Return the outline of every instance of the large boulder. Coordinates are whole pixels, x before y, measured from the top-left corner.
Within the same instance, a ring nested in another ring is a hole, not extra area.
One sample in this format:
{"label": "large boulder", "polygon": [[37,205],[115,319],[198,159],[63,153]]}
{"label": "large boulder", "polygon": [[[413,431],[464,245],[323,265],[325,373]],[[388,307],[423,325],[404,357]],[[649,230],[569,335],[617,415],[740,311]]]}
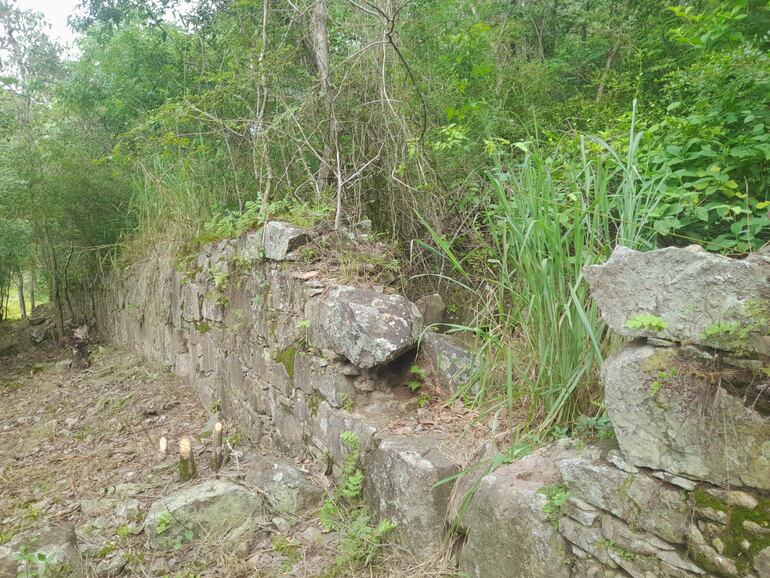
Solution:
{"label": "large boulder", "polygon": [[265,258],[276,261],[284,261],[290,253],[299,247],[307,243],[311,239],[308,231],[289,223],[278,221],[269,221],[264,228],[264,244],[263,248]]}
{"label": "large boulder", "polygon": [[265,503],[262,497],[233,482],[221,480],[209,480],[193,486],[184,488],[169,496],[153,503],[145,520],[144,527],[145,536],[152,546],[158,548],[169,548],[192,539],[204,538],[213,539],[219,542],[233,540],[258,527],[266,513]]}
{"label": "large boulder", "polygon": [[417,555],[434,552],[442,544],[445,514],[448,507],[452,484],[435,485],[459,472],[459,465],[450,457],[452,450],[438,438],[385,435],[372,454],[366,467],[367,477],[365,488],[365,496],[372,512],[397,524],[394,533],[400,542]]}
{"label": "large boulder", "polygon": [[460,572],[474,578],[567,578],[570,574],[567,564],[568,556],[563,539],[546,512],[549,501],[547,495],[549,487],[555,487],[559,480],[550,450],[542,449],[522,459],[502,467],[470,484],[463,484],[453,513],[465,539],[460,556]]}
{"label": "large boulder", "polygon": [[416,307],[403,296],[379,293],[373,290],[338,285],[323,295],[306,303],[305,314],[308,321],[308,343],[317,348],[330,350],[347,358],[351,363],[362,368],[372,368],[389,362],[415,346],[422,327],[422,318]]}
{"label": "large boulder", "polygon": [[747,486],[770,491],[770,418],[757,411],[753,398],[746,399],[735,391],[735,384],[719,377],[708,363],[701,365],[672,348],[661,348],[640,344],[629,344],[608,360],[603,369],[606,404],[620,446],[628,461],[637,466],[653,468],[710,482],[717,485]]}
{"label": "large boulder", "polygon": [[632,337],[653,337],[682,342],[701,344],[721,349],[770,354],[770,259],[761,255],[739,260],[708,253],[698,248],[669,248],[641,253],[619,245],[607,262],[601,265],[585,267],[585,276],[591,287],[592,295],[608,325],[619,334]]}

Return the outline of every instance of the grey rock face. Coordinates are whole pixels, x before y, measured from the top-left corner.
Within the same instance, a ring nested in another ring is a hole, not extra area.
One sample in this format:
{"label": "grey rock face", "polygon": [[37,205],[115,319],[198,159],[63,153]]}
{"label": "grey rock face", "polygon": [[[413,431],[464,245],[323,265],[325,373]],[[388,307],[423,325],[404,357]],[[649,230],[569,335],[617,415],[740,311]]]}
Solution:
{"label": "grey rock face", "polygon": [[[617,247],[608,261],[602,265],[586,267],[585,276],[591,287],[592,295],[608,325],[618,334],[634,337],[653,337],[698,344],[730,350],[736,347],[770,355],[770,263],[758,258],[738,260],[687,248],[669,248],[647,252],[637,252],[624,247]],[[737,340],[738,333],[746,335]]]}
{"label": "grey rock face", "polygon": [[328,349],[346,357],[350,362],[362,368],[371,368],[387,363],[415,346],[422,327],[422,318],[416,307],[403,296],[378,293],[374,291],[346,286],[338,286],[329,291],[327,295],[308,301],[304,312],[309,321],[308,336],[309,344],[320,349]]}
{"label": "grey rock face", "polygon": [[479,481],[472,498],[459,522],[465,533],[465,541],[460,558],[460,571],[474,578],[566,578],[571,574],[565,563],[567,556],[564,540],[548,519],[545,510],[547,499],[539,490],[558,481],[551,459],[545,452],[539,451],[523,459],[499,468]]}
{"label": "grey rock face", "polygon": [[265,494],[272,509],[276,512],[283,515],[293,515],[316,506],[320,503],[323,496],[323,489],[311,480],[308,474],[302,471],[289,459],[267,456],[250,465],[246,478],[247,482],[254,485]]}
{"label": "grey rock face", "polygon": [[766,547],[755,556],[753,564],[759,578],[770,578],[770,547]]}
{"label": "grey rock face", "polygon": [[634,525],[673,543],[684,543],[689,518],[689,514],[679,492],[666,484],[643,474],[636,474],[624,472],[587,453],[578,457],[566,458],[557,462],[558,469],[569,491],[591,505],[611,513],[620,518],[633,521]]}
{"label": "grey rock face", "polygon": [[309,241],[310,237],[307,231],[289,223],[277,221],[271,221],[266,224],[264,228],[264,254],[265,258],[276,261],[282,261],[286,260],[288,254]]}
{"label": "grey rock face", "polygon": [[458,465],[447,457],[448,451],[442,447],[441,440],[424,437],[385,436],[374,451],[366,468],[368,476],[365,486],[365,497],[372,511],[377,512],[380,517],[389,519],[397,524],[394,531],[400,542],[418,555],[436,550],[442,542],[445,516],[451,490],[449,483],[434,487],[437,482],[459,471]]}
{"label": "grey rock face", "polygon": [[295,371],[294,384],[309,395],[317,392],[332,406],[338,408],[351,401],[354,391],[352,380],[344,374],[352,373],[349,368],[356,368],[350,365],[344,366],[338,362],[330,361],[310,353],[295,355]]}
{"label": "grey rock face", "polygon": [[217,541],[234,539],[245,532],[255,529],[266,512],[264,499],[232,481],[210,480],[191,487],[184,488],[169,496],[153,503],[145,520],[144,527],[145,536],[152,546],[158,548],[171,548],[177,541],[184,540],[186,531],[192,531],[194,538],[215,537]]}
{"label": "grey rock face", "polygon": [[450,335],[430,332],[423,333],[420,343],[420,351],[425,357],[432,368],[434,375],[441,386],[452,393],[456,392],[470,380],[475,368],[475,361],[473,352],[458,339]]}
{"label": "grey rock face", "polygon": [[439,294],[435,293],[420,297],[415,303],[423,318],[425,326],[444,323],[446,321],[447,309],[443,300]]}
{"label": "grey rock face", "polygon": [[679,368],[675,351],[645,345],[629,344],[606,362],[603,371],[607,411],[611,419],[621,448],[628,460],[636,466],[653,468],[708,481],[716,485],[730,484],[770,490],[770,420],[753,409],[744,405],[742,399],[729,393],[720,385],[709,383],[698,373]]}

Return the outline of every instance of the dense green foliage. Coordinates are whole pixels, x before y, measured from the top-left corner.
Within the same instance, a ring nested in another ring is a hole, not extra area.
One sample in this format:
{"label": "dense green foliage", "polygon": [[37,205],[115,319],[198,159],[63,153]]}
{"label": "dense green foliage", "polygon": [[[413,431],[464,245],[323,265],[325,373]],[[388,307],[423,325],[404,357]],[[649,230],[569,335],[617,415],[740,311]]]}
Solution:
{"label": "dense green foliage", "polygon": [[460,319],[481,337],[487,367],[481,387],[468,392],[468,398],[510,414],[525,406],[529,424],[567,424],[589,407],[597,363],[608,347],[603,326],[589,302],[580,267],[604,258],[616,242],[641,247],[698,242],[713,250],[740,255],[770,240],[768,165],[770,158],[770,10],[765,0],[528,0],[414,0],[408,1],[286,0],[84,0],[74,21],[81,33],[77,59],[65,59],[45,35],[41,17],[0,0],[0,128],[0,289],[24,271],[39,270],[61,312],[71,284],[93,284],[107,257],[136,258],[153,246],[187,243],[237,232],[298,207],[310,220],[329,217],[340,227],[365,217],[400,247],[406,273],[431,273],[420,278],[469,306]]}

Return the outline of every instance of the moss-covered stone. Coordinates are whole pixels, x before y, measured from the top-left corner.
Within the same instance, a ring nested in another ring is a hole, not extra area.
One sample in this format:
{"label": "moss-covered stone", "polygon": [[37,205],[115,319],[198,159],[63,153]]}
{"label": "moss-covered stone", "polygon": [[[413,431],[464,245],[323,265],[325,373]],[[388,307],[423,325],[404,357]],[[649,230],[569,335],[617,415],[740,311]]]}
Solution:
{"label": "moss-covered stone", "polygon": [[[750,508],[729,504],[702,488],[698,488],[691,493],[691,498],[693,505],[702,508],[710,508],[727,514],[727,524],[720,538],[724,546],[722,554],[735,562],[736,566],[741,573],[751,573],[754,557],[765,548],[770,546],[770,499],[760,500],[756,507]],[[714,568],[707,560],[700,560],[694,555],[697,562],[710,571],[718,572],[718,568]],[[744,522],[751,522],[768,531],[764,532],[750,531],[751,525]]]}
{"label": "moss-covered stone", "polygon": [[283,365],[290,379],[294,380],[295,370],[296,345],[292,344],[277,353],[275,357],[275,360]]}

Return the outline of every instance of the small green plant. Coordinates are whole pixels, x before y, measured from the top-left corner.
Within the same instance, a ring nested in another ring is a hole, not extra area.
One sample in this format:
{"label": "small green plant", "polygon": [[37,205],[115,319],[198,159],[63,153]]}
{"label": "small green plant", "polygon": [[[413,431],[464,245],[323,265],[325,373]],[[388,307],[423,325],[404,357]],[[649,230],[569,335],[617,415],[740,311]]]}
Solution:
{"label": "small green plant", "polygon": [[543,508],[549,521],[553,527],[558,529],[559,525],[559,519],[561,515],[561,508],[569,496],[569,493],[565,485],[554,485],[541,488],[537,491],[546,497],[547,501]]}
{"label": "small green plant", "polygon": [[200,242],[209,242],[221,239],[233,238],[241,235],[261,223],[259,213],[260,206],[258,202],[254,201],[245,202],[243,212],[237,212],[226,209],[220,213],[215,215],[208,222],[204,223],[203,232],[199,237]]}
{"label": "small green plant", "polygon": [[418,407],[420,408],[424,408],[428,406],[430,402],[430,396],[426,394],[422,394],[418,399]]}
{"label": "small green plant", "polygon": [[630,329],[641,329],[651,331],[662,331],[668,327],[668,323],[660,317],[647,313],[641,313],[626,321],[626,327]]}
{"label": "small green plant", "polygon": [[660,371],[654,381],[650,385],[651,392],[655,395],[659,392],[667,380],[674,378],[678,376],[678,368],[672,368],[665,371]]}
{"label": "small green plant", "polygon": [[704,331],[704,338],[708,339],[709,338],[726,336],[734,333],[738,330],[740,326],[738,322],[732,321],[734,322],[719,322],[709,325]]}
{"label": "small green plant", "polygon": [[351,413],[353,409],[353,401],[347,393],[344,392],[340,394],[340,403],[342,408]]}
{"label": "small green plant", "polygon": [[603,440],[612,439],[616,436],[610,419],[606,412],[603,412],[597,416],[579,415],[573,425],[572,432],[575,437],[589,440],[596,439]]}
{"label": "small green plant", "polygon": [[169,512],[165,512],[157,519],[155,531],[157,535],[161,535],[165,533],[169,528],[171,524],[172,520],[172,516]]}
{"label": "small green plant", "polygon": [[370,516],[364,507],[362,498],[364,479],[363,471],[357,466],[361,449],[359,437],[353,432],[346,431],[339,436],[348,451],[343,464],[342,476],[333,496],[325,500],[319,511],[318,517],[325,531],[338,531],[341,535],[339,554],[335,562],[334,569],[348,568],[352,565],[357,566],[369,566],[377,555],[386,536],[394,530],[395,524],[389,520],[384,520],[377,525],[373,524]]}
{"label": "small green plant", "polygon": [[427,375],[427,373],[421,366],[414,364],[410,368],[410,373],[414,378],[407,382],[407,385],[412,392],[417,392],[422,386]]}
{"label": "small green plant", "polygon": [[302,319],[304,320],[300,320],[295,323],[295,328],[298,329],[309,329],[312,322],[308,319]]}
{"label": "small green plant", "polygon": [[22,545],[19,550],[14,556],[14,559],[23,563],[23,568],[18,576],[22,578],[44,578],[52,574],[65,575],[68,570],[68,565],[57,565],[53,556],[42,552],[31,551],[26,545]]}

